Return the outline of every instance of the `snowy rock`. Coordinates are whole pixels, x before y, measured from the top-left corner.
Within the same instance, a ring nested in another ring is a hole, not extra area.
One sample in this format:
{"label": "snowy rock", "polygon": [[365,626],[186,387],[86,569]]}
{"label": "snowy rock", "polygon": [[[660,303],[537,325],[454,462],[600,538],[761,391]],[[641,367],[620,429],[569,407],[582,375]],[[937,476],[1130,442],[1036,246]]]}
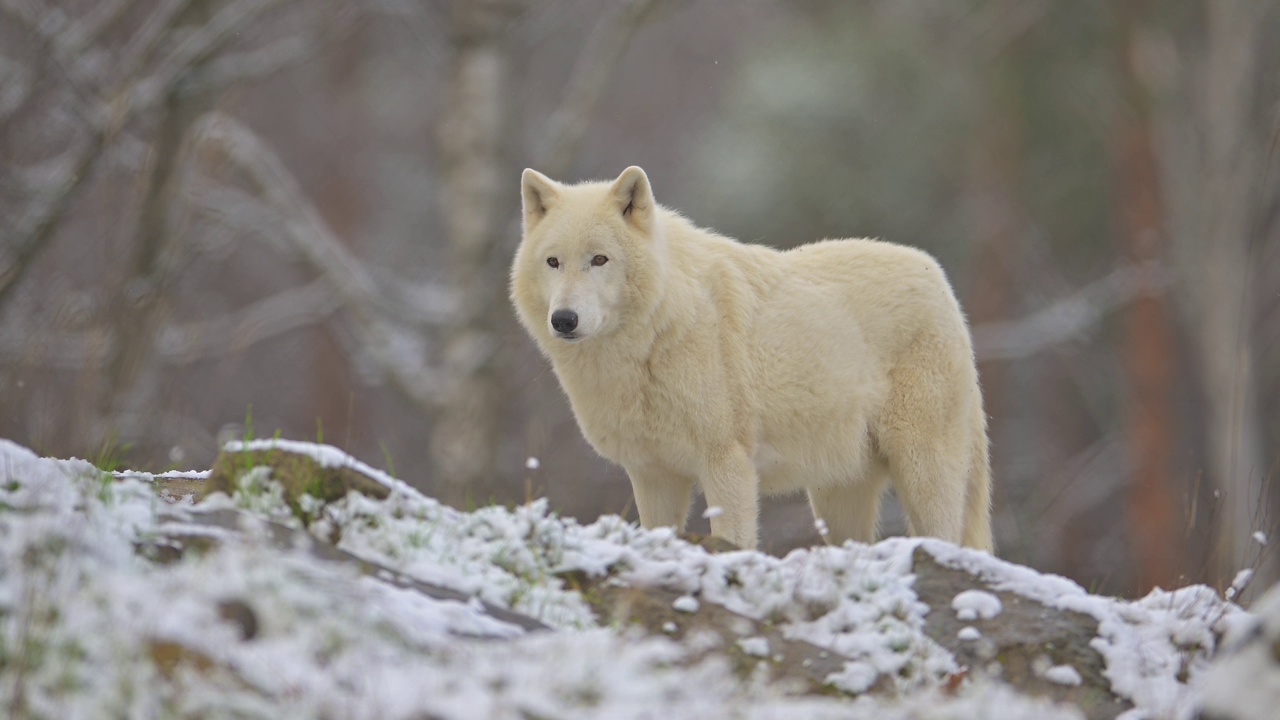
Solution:
{"label": "snowy rock", "polygon": [[357,492],[375,499],[385,499],[396,489],[404,490],[407,486],[329,446],[283,440],[270,439],[228,443],[216,460],[207,481],[207,492],[221,492],[231,496],[244,491],[245,483],[261,483],[267,478],[279,485],[282,498],[295,515],[306,525],[317,518],[324,505],[343,498],[350,492]]}
{"label": "snowy rock", "polygon": [[1254,620],[1242,623],[1233,623],[1224,640],[1224,655],[1215,662],[1206,677],[1201,717],[1205,720],[1273,720],[1280,707],[1280,585],[1275,585],[1253,605]]}
{"label": "snowy rock", "polygon": [[[1110,720],[1133,708],[1132,702],[1112,689],[1106,658],[1093,646],[1099,634],[1099,620],[1088,614],[1053,606],[1053,600],[1072,596],[1076,592],[1086,595],[1078,586],[1058,582],[1062,579],[1022,573],[1021,568],[959,549],[952,549],[929,542],[914,550],[912,572],[916,574],[915,590],[932,611],[927,614],[924,630],[929,637],[952,652],[957,664],[969,668],[970,676],[994,678],[1030,694],[1076,705],[1090,720]],[[959,636],[968,623],[959,619],[951,606],[954,599],[971,590],[996,597],[1002,609],[996,619],[984,622],[978,639],[964,639]],[[1049,681],[1035,670],[1069,662],[1081,673],[1081,684],[1075,687]]]}
{"label": "snowy rock", "polygon": [[[1187,587],[1129,602],[1093,596],[1074,583],[934,540],[894,538],[874,545],[821,546],[775,557],[733,547],[691,544],[668,529],[647,530],[609,516],[585,526],[553,514],[545,501],[465,513],[446,507],[332,448],[282,440],[228,447],[226,490],[194,505],[157,502],[152,480],[105,476],[85,462],[44,459],[0,439],[0,647],[21,651],[34,636],[47,651],[21,657],[23,692],[16,705],[11,676],[0,666],[0,705],[20,714],[49,716],[468,717],[691,718],[724,717],[1031,719],[1142,717],[1190,720],[1221,633],[1235,644],[1227,662],[1272,652],[1280,621],[1259,623],[1205,587]],[[1205,703],[1231,720],[1258,718],[1230,705]],[[1225,684],[1214,703],[1242,693]],[[292,468],[305,482],[286,488]]]}

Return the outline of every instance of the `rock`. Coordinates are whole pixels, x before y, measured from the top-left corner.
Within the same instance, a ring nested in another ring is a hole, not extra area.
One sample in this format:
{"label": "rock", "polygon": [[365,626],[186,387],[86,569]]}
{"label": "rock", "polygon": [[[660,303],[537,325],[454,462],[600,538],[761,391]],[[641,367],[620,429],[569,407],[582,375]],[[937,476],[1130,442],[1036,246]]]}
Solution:
{"label": "rock", "polygon": [[217,605],[218,614],[223,619],[233,624],[240,630],[241,640],[252,640],[257,636],[259,625],[256,613],[246,600],[235,598],[221,600]]}
{"label": "rock", "polygon": [[[743,678],[765,676],[769,682],[793,693],[832,695],[844,694],[827,683],[827,677],[842,671],[850,659],[807,642],[787,638],[774,626],[731,611],[714,603],[700,602],[693,612],[682,611],[675,607],[686,594],[658,587],[626,587],[600,578],[588,587],[579,586],[604,623],[623,623],[641,627],[648,633],[664,635],[695,649],[684,662],[697,663],[710,654],[719,653],[728,657],[736,673]],[[867,692],[886,693],[892,686],[888,678],[880,677]],[[583,577],[565,577],[568,582],[581,582]]]}
{"label": "rock", "polygon": [[[1081,613],[1055,609],[1016,594],[989,588],[981,579],[965,571],[942,565],[925,548],[917,548],[913,555],[914,588],[920,600],[932,608],[926,617],[925,634],[954,654],[957,663],[969,667],[969,675],[987,675],[1031,695],[1050,698],[1078,706],[1090,720],[1110,720],[1133,706],[1129,701],[1114,694],[1104,674],[1105,660],[1089,643],[1097,636],[1097,620]],[[961,620],[953,607],[954,598],[971,590],[992,595],[999,600],[1000,612],[989,617]],[[1075,669],[1081,681],[1076,685],[1059,683],[1042,670],[1065,665]],[[973,632],[960,632],[966,628],[976,629],[981,636],[972,640]]]}
{"label": "rock", "polygon": [[680,538],[691,544],[699,546],[711,553],[718,553],[739,551],[741,548],[733,543],[721,537],[712,535],[700,535],[693,533],[681,533]]}
{"label": "rock", "polygon": [[325,466],[309,455],[278,448],[266,450],[249,450],[223,451],[216,460],[206,484],[206,493],[220,492],[233,495],[242,476],[257,467],[270,467],[270,477],[282,486],[285,500],[295,515],[306,524],[315,516],[316,507],[304,505],[303,496],[310,496],[323,505],[340,499],[354,491],[376,499],[384,499],[390,495],[391,488],[348,465]]}

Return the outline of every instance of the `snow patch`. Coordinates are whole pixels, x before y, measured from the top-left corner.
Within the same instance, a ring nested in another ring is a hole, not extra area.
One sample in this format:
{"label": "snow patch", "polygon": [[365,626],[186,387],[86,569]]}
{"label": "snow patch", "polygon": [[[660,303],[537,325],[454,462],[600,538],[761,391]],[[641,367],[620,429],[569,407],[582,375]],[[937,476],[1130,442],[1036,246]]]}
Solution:
{"label": "snow patch", "polygon": [[1066,664],[1050,666],[1044,671],[1042,676],[1047,680],[1061,685],[1070,686],[1077,686],[1081,685],[1083,681],[1082,677],[1074,667]]}
{"label": "snow patch", "polygon": [[840,672],[829,675],[826,679],[826,683],[842,691],[854,694],[864,693],[872,687],[880,674],[874,666],[865,662],[848,662]]}
{"label": "snow patch", "polygon": [[693,613],[697,612],[700,606],[699,602],[696,598],[686,595],[678,598],[672,602],[672,608],[678,612],[689,613]]}
{"label": "snow patch", "polygon": [[748,655],[761,658],[768,658],[770,651],[768,638],[757,636],[740,639],[737,644]]}
{"label": "snow patch", "polygon": [[971,621],[979,618],[984,619],[992,619],[1002,612],[1002,604],[998,597],[991,593],[984,591],[971,589],[960,592],[953,598],[951,606],[956,612],[957,618],[962,621]]}

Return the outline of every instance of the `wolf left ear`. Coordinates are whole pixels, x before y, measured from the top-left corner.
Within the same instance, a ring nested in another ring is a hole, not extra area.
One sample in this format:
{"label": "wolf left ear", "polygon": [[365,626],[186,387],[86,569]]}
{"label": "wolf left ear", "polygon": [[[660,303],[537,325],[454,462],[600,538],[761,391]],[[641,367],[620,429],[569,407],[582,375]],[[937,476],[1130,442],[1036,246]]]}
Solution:
{"label": "wolf left ear", "polygon": [[647,229],[652,222],[655,204],[650,184],[646,174],[640,167],[632,166],[624,170],[610,188],[610,196],[616,204],[619,211],[627,221],[642,229]]}
{"label": "wolf left ear", "polygon": [[522,200],[524,225],[526,230],[531,228],[542,219],[558,197],[557,183],[546,176],[530,168],[526,168],[522,174]]}

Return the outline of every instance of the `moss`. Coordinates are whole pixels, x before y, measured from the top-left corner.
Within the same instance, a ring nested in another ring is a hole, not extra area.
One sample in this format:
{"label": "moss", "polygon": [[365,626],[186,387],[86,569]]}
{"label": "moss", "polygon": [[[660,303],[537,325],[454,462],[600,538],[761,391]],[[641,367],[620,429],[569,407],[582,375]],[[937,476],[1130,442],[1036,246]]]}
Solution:
{"label": "moss", "polygon": [[207,482],[207,492],[222,492],[233,496],[240,476],[256,467],[270,467],[271,478],[282,486],[285,501],[297,517],[307,524],[316,514],[314,506],[301,501],[302,496],[309,496],[325,504],[341,499],[353,491],[378,499],[384,499],[391,493],[388,487],[348,466],[325,467],[309,456],[278,449],[222,452],[216,459]]}

